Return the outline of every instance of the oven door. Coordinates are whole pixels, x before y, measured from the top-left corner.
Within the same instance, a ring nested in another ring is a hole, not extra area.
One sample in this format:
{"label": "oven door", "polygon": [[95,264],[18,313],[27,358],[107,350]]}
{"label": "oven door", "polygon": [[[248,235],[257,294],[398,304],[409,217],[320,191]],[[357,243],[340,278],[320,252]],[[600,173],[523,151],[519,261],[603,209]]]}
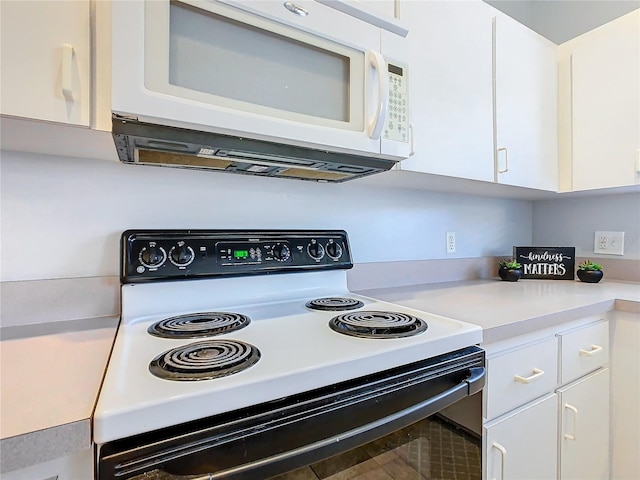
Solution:
{"label": "oven door", "polygon": [[[376,374],[252,407],[102,445],[98,449],[98,476],[99,480],[114,479],[156,480],[266,479],[303,468],[311,475],[303,478],[327,478],[320,470],[335,469],[340,463],[334,456],[365,445],[365,447],[342,458],[367,454],[374,459],[378,455],[370,453],[381,445],[402,446],[407,453],[429,442],[423,431],[431,426],[421,421],[449,405],[482,389],[485,380],[484,351],[476,347],[468,348]],[[331,457],[335,459],[328,462],[316,463]],[[377,446],[369,443],[380,439]],[[422,468],[419,461],[413,468]]]}

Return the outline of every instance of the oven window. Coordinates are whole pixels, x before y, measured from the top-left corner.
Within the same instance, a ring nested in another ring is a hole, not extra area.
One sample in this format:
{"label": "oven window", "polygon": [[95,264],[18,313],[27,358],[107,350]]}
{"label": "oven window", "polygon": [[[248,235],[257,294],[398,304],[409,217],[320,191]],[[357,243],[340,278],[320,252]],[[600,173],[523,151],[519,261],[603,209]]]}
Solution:
{"label": "oven window", "polygon": [[436,416],[432,416],[380,439],[317,463],[272,478],[269,480],[343,480],[347,479],[370,480],[420,480],[424,479],[459,480],[481,480],[481,440],[456,427]]}

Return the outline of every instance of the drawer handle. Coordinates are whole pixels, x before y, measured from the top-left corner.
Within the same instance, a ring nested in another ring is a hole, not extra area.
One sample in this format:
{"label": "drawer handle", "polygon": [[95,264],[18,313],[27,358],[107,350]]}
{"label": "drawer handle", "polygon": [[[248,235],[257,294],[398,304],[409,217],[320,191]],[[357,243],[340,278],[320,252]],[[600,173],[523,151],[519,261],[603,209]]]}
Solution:
{"label": "drawer handle", "polygon": [[544,373],[544,371],[540,369],[534,367],[533,371],[533,375],[532,375],[528,377],[523,377],[519,375],[515,375],[514,379],[518,382],[526,384],[530,383],[535,380],[541,377]]}
{"label": "drawer handle", "polygon": [[592,356],[600,352],[603,350],[603,347],[598,345],[591,345],[591,350],[587,350],[581,349],[579,351],[581,356],[582,355]]}
{"label": "drawer handle", "polygon": [[[505,462],[507,453],[506,449],[500,444],[496,442],[495,441],[492,445],[493,448],[495,448],[500,452],[501,456],[501,474],[500,479],[504,479]],[[493,480],[496,480],[495,476]]]}
{"label": "drawer handle", "polygon": [[565,404],[565,409],[568,409],[574,412],[573,433],[573,434],[564,433],[564,438],[574,441],[576,440],[576,434],[575,430],[576,430],[577,419],[578,409],[574,406],[570,404],[566,403],[568,404]]}

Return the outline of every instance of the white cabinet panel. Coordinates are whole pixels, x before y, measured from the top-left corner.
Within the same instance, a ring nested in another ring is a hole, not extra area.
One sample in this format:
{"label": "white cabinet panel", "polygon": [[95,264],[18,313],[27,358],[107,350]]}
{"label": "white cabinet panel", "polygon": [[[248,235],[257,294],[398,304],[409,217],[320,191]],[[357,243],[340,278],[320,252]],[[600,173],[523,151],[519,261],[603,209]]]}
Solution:
{"label": "white cabinet panel", "polygon": [[559,437],[560,447],[560,479],[565,480],[605,480],[609,477],[609,370],[605,368],[581,379],[576,382],[558,390],[560,405],[560,433]]}
{"label": "white cabinet panel", "polygon": [[2,480],[85,480],[92,479],[94,467],[93,462],[93,449],[86,449],[74,453],[70,455],[52,460],[9,472],[3,473],[1,476]]}
{"label": "white cabinet panel", "polygon": [[415,154],[401,163],[401,169],[464,178],[493,181],[492,68],[492,8],[482,1],[407,1],[401,3],[401,19],[409,24],[410,92],[410,109]]}
{"label": "white cabinet panel", "polygon": [[612,334],[611,385],[611,431],[612,439],[611,478],[616,479],[640,479],[640,419],[640,364],[638,357],[640,350],[640,307],[635,313],[629,312],[616,311],[610,314],[613,318]]}
{"label": "white cabinet panel", "polygon": [[507,16],[498,12],[496,16],[495,35],[496,156],[497,182],[505,184],[554,191],[558,189],[557,139],[557,56],[556,45]]}
{"label": "white cabinet panel", "polygon": [[542,395],[553,391],[557,384],[557,340],[554,336],[544,341],[527,346],[487,360],[487,381],[486,418],[490,420]]}
{"label": "white cabinet panel", "polygon": [[507,415],[485,425],[483,438],[484,456],[485,465],[483,469],[485,479],[516,480],[516,479],[537,480],[555,479],[557,471],[557,398],[555,394],[551,394]]}
{"label": "white cabinet panel", "polygon": [[596,324],[569,332],[560,334],[561,368],[561,384],[566,384],[609,363],[609,322],[601,322]]}
{"label": "white cabinet panel", "polygon": [[395,18],[395,10],[396,4],[401,0],[360,0],[359,3],[368,9],[389,18]]}
{"label": "white cabinet panel", "polygon": [[640,9],[605,25],[574,40],[576,44],[571,56],[572,77],[573,177],[573,190],[580,190],[631,185],[640,183]]}
{"label": "white cabinet panel", "polygon": [[0,2],[1,14],[1,53],[2,61],[1,86],[1,114],[87,126],[90,121],[90,28],[89,1],[6,1]]}

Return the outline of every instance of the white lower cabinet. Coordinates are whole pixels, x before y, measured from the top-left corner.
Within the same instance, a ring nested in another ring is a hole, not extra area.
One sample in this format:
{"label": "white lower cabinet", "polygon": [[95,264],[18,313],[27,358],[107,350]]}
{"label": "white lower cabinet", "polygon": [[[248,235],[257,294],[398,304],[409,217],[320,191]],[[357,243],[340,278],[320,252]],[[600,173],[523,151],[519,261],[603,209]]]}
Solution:
{"label": "white lower cabinet", "polygon": [[609,445],[610,441],[609,428],[609,368],[603,368],[557,391],[560,404],[560,425],[559,436],[560,448],[559,471],[560,478],[564,480],[605,480],[609,478]]}
{"label": "white lower cabinet", "polygon": [[487,383],[483,392],[483,480],[545,480],[558,478],[562,480],[602,480],[610,478],[610,447],[609,322],[597,317],[591,317],[572,322],[564,327],[552,327],[494,344],[484,345],[487,355]]}
{"label": "white lower cabinet", "polygon": [[0,477],[4,480],[90,480],[94,477],[93,472],[93,449],[85,449],[63,457],[29,466],[21,469],[0,474]]}
{"label": "white lower cabinet", "polygon": [[507,479],[536,480],[555,479],[557,470],[557,398],[555,394],[550,394],[486,424],[483,430],[483,470],[485,474],[483,478],[500,480]]}

